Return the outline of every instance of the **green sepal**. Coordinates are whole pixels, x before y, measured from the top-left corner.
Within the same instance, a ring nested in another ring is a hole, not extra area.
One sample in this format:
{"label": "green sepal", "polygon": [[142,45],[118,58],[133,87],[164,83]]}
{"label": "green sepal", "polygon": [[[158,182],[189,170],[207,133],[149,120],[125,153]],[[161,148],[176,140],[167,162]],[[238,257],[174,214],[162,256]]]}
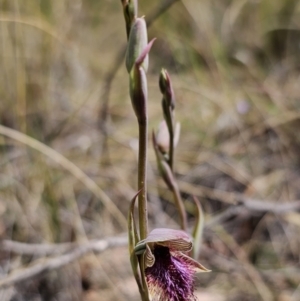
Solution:
{"label": "green sepal", "polygon": [[196,207],[196,213],[195,217],[196,217],[195,225],[193,230],[193,234],[192,234],[194,242],[194,246],[192,252],[192,254],[193,258],[197,260],[199,256],[200,252],[203,234],[204,224],[204,216],[203,212],[202,207],[199,201],[196,197],[193,197]]}
{"label": "green sepal", "polygon": [[139,265],[138,257],[136,255],[134,251],[134,249],[136,245],[139,241],[138,231],[137,230],[134,217],[134,212],[135,202],[137,197],[141,191],[140,189],[135,195],[131,201],[128,216],[128,241],[130,257],[130,261],[133,273],[138,286],[139,290],[141,294],[144,294],[143,283],[138,269]]}
{"label": "green sepal", "polygon": [[129,251],[131,255],[136,245],[139,241],[139,238],[137,228],[135,222],[134,216],[134,212],[135,202],[137,197],[141,191],[141,190],[137,192],[131,201],[128,215],[128,232],[129,238],[128,236],[129,247]]}

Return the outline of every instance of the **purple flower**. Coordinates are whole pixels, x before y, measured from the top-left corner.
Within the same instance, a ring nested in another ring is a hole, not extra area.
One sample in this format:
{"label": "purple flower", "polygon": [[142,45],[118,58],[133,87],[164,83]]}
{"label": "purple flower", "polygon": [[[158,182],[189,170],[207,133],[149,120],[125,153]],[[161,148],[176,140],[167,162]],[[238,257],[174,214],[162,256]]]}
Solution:
{"label": "purple flower", "polygon": [[208,270],[195,260],[183,253],[192,250],[192,241],[189,235],[185,232],[180,230],[164,229],[156,229],[151,231],[146,239],[139,242],[136,247],[135,250],[137,254],[145,253],[145,275],[150,298],[151,301],[195,301],[196,299],[194,295],[194,274],[198,271],[207,272]]}

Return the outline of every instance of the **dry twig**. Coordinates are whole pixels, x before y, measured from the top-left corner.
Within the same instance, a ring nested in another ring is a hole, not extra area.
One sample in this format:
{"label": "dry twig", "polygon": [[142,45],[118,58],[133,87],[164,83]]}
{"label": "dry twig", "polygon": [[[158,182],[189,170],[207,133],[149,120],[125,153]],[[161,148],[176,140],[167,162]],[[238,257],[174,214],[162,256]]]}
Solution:
{"label": "dry twig", "polygon": [[[54,257],[55,258],[42,259],[25,268],[17,270],[0,280],[0,288],[7,287],[31,278],[36,276],[44,272],[53,270],[58,269],[64,266],[73,262],[86,254],[90,252],[94,252],[99,253],[104,251],[109,248],[112,248],[127,245],[127,237],[114,237],[106,239],[91,241],[83,245],[79,245],[69,252],[60,256]],[[41,254],[43,250],[49,253],[56,254],[58,253],[54,250],[56,246],[47,246],[39,245],[41,246],[34,245],[35,249],[31,246],[27,244],[12,242],[4,241],[0,247],[7,250],[10,248],[19,253],[22,253],[22,251],[26,251],[28,255],[30,249],[34,254],[36,253]],[[58,248],[61,252],[67,250],[71,245],[68,246],[64,244],[60,246],[58,244]]]}

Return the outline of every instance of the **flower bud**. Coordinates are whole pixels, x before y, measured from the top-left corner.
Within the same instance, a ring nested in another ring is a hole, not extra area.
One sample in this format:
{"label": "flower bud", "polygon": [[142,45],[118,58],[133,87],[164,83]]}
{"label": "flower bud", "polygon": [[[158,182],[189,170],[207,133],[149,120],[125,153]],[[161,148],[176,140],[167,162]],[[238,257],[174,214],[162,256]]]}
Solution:
{"label": "flower bud", "polygon": [[164,101],[166,102],[167,107],[170,107],[173,111],[175,107],[175,96],[172,85],[171,80],[166,69],[162,69],[160,74],[159,81],[159,85],[161,92],[162,93],[164,97]]}
{"label": "flower bud", "polygon": [[147,80],[145,72],[143,68],[136,66],[134,66],[131,71],[129,79],[130,95],[133,108],[138,120],[142,121],[146,119],[147,115],[147,103],[148,95],[147,84]]}
{"label": "flower bud", "polygon": [[[130,31],[127,49],[126,56],[126,66],[128,73],[130,73],[136,61],[146,47],[148,42],[146,23],[144,18],[136,18],[133,25],[132,26]],[[148,55],[146,55],[143,61],[142,66],[142,67],[146,73],[148,69]]]}
{"label": "flower bud", "polygon": [[[170,143],[170,136],[169,132],[168,127],[165,120],[163,120],[160,124],[158,130],[156,134],[156,141],[159,151],[164,155],[169,153]],[[174,139],[173,141],[174,145],[174,149],[177,145],[179,140],[180,132],[180,123],[177,122],[175,128]]]}
{"label": "flower bud", "polygon": [[159,173],[162,177],[167,186],[171,189],[176,185],[174,177],[170,167],[166,161],[166,159],[159,149],[158,146],[154,132],[152,134],[152,140],[155,153],[156,157],[157,165]]}
{"label": "flower bud", "polygon": [[168,154],[169,150],[170,142],[170,137],[167,125],[164,119],[159,125],[158,132],[157,130],[156,137],[156,141],[159,151],[163,154]]}
{"label": "flower bud", "polygon": [[129,39],[130,30],[132,25],[134,21],[137,17],[138,5],[137,0],[122,0],[123,6],[123,10],[126,26],[127,39],[128,37]]}
{"label": "flower bud", "polygon": [[164,70],[162,67],[159,78],[159,85],[161,93],[164,94],[164,93],[166,89],[167,76],[167,72],[165,68]]}
{"label": "flower bud", "polygon": [[147,99],[148,95],[147,84],[146,74],[144,69],[142,66],[146,57],[148,58],[148,54],[152,46],[154,39],[141,51],[139,56],[136,60],[131,69],[129,78],[130,82],[130,95],[134,111],[139,121],[144,121],[147,116]]}

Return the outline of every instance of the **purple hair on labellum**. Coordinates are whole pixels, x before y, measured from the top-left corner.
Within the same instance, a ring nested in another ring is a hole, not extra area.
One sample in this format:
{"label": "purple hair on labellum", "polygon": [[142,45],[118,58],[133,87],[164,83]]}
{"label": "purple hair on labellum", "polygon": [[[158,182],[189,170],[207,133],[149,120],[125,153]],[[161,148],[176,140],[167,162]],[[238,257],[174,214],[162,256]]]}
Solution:
{"label": "purple hair on labellum", "polygon": [[192,242],[190,236],[185,232],[180,230],[166,229],[155,229],[150,232],[146,239],[142,240],[136,245],[135,250],[136,254],[141,254],[145,253],[145,275],[149,293],[150,301],[196,301],[196,297],[194,295],[194,274],[198,271],[207,272],[208,270],[198,262],[185,254],[184,252],[189,252],[192,247]]}
{"label": "purple hair on labellum", "polygon": [[153,251],[153,254],[155,258],[154,266],[146,268],[145,272],[150,294],[153,301],[192,301],[196,300],[193,293],[194,289],[194,268],[188,258],[178,253],[171,253],[168,247],[156,246]]}

